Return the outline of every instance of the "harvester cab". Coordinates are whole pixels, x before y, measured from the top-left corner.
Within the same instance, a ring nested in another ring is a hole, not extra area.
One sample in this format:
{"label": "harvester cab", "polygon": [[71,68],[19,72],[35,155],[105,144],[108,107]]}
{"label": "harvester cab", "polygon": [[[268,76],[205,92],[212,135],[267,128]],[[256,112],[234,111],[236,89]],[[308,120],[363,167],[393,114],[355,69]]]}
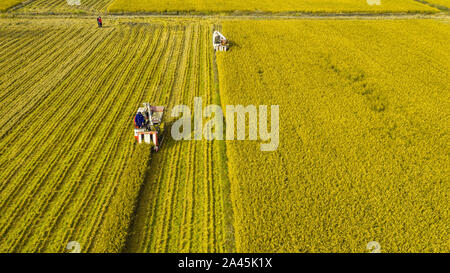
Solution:
{"label": "harvester cab", "polygon": [[218,31],[214,31],[213,36],[213,46],[215,51],[227,51],[229,48],[229,43],[225,36],[223,35]]}
{"label": "harvester cab", "polygon": [[134,127],[135,125],[134,133],[135,139],[140,143],[153,144],[154,150],[158,151],[162,143],[163,129],[163,122],[164,106],[152,106],[148,103],[143,103],[144,106],[139,108],[134,118]]}

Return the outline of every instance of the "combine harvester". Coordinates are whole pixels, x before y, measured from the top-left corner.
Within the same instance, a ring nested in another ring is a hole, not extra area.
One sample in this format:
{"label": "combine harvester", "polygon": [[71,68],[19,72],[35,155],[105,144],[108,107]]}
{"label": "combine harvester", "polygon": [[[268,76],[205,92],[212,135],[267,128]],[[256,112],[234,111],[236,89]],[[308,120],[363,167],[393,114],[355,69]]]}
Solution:
{"label": "combine harvester", "polygon": [[214,31],[213,36],[213,46],[215,51],[227,51],[229,48],[229,43],[225,36],[223,35],[218,31]]}
{"label": "combine harvester", "polygon": [[148,103],[143,103],[144,107],[139,107],[137,113],[134,118],[134,127],[135,125],[134,134],[135,138],[140,144],[143,143],[152,144],[155,151],[158,151],[162,143],[163,124],[162,122],[165,107],[161,106],[152,106]]}

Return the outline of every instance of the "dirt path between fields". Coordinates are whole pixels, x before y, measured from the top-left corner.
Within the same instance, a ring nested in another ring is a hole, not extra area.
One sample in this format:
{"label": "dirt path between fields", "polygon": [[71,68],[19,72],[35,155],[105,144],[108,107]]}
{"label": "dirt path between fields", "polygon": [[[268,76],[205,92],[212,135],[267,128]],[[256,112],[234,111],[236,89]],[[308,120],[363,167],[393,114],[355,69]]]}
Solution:
{"label": "dirt path between fields", "polygon": [[[126,19],[147,18],[171,18],[194,19],[211,19],[234,20],[267,20],[300,19],[323,20],[335,19],[338,20],[347,20],[351,19],[364,20],[394,20],[417,19],[450,19],[450,13],[445,12],[431,14],[415,13],[330,13],[306,13],[284,14],[278,14],[256,13],[238,15],[234,14],[225,15],[213,14],[209,15],[183,14],[154,14],[150,13],[146,14],[107,14],[98,13],[105,18],[116,19],[122,18]],[[15,13],[6,13],[2,14],[2,18],[27,18],[31,19],[68,18],[91,18],[99,14],[67,14],[39,13],[34,14],[30,13]]]}

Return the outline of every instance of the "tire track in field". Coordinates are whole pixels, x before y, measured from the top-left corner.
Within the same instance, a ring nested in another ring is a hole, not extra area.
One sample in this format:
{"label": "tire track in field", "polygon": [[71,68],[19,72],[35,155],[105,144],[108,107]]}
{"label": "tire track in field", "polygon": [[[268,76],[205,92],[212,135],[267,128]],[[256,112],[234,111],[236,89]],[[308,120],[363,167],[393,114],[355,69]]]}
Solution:
{"label": "tire track in field", "polygon": [[[142,101],[146,100],[147,94],[147,88],[145,87],[149,82],[153,75],[159,65],[157,65],[161,60],[162,55],[160,53],[162,52],[161,48],[164,48],[160,42],[160,33],[166,28],[158,27],[156,30],[159,34],[153,37],[151,47],[150,45],[151,52],[146,55],[146,59],[143,63],[142,70],[139,74],[140,76],[144,76],[144,80],[136,81],[138,86],[136,88],[141,91],[140,95],[133,102],[129,104],[129,108],[127,112],[132,114],[123,121],[124,125],[122,130],[121,145],[129,146],[125,152],[126,158],[123,159],[123,162],[119,162],[120,167],[126,165],[131,153],[135,146],[133,142],[130,146],[129,141],[130,137],[130,122],[132,119],[133,114],[135,110],[135,106],[140,104]],[[91,234],[97,234],[98,230],[100,229],[103,222],[103,217],[98,217],[95,219],[94,230]],[[114,175],[113,181],[118,181],[122,171],[117,171]],[[117,190],[115,187],[109,194],[108,200],[110,200]],[[93,242],[91,242],[88,248],[89,251],[93,251]],[[110,202],[109,201],[105,203],[105,210],[109,210],[107,206]],[[111,168],[115,170],[119,168]],[[155,55],[157,55],[155,59]]]}
{"label": "tire track in field", "polygon": [[[158,198],[148,198],[148,204],[143,200],[147,200],[147,196],[154,196],[154,194],[161,196],[164,175],[166,168],[170,168],[170,164],[166,161],[170,160],[170,156],[163,156],[168,152],[167,148],[170,143],[171,139],[167,139],[164,144],[164,149],[153,156],[151,165],[153,170],[157,170],[157,172],[152,172],[146,180],[156,182],[151,184],[147,183],[143,191],[143,197],[137,212],[137,222],[134,227],[134,230],[140,230],[139,234],[134,236],[130,239],[129,248],[133,248],[135,242],[135,245],[139,245],[138,249],[148,249],[153,243],[156,238],[155,236],[151,236],[153,231],[148,228],[150,221],[152,228],[156,224],[158,215],[157,214],[157,209],[159,205],[157,202]],[[182,63],[176,67],[176,75],[185,65],[186,56],[189,49],[189,39],[191,39],[191,35],[187,35],[185,37],[180,46],[186,46],[185,50],[181,51],[178,56],[178,62]],[[177,97],[178,86],[181,81],[175,81],[170,93],[168,105],[168,109],[175,105]],[[185,32],[190,33],[190,25]],[[141,225],[141,218],[144,223],[145,224]],[[184,93],[184,88],[180,90]],[[165,129],[169,130],[170,128]]]}
{"label": "tire track in field", "polygon": [[[138,204],[136,220],[135,220],[131,230],[139,230],[139,232],[132,232],[127,244],[127,250],[140,251],[149,247],[151,242],[154,238],[151,234],[148,226],[154,226],[156,222],[156,198],[148,198],[148,203],[143,200],[147,200],[147,196],[152,196],[153,194],[160,195],[163,174],[166,168],[168,158],[163,156],[159,158],[163,151],[160,151],[152,156],[152,171],[147,179],[148,182],[143,187],[140,200]],[[175,75],[178,75],[178,72],[183,69],[185,61],[185,55],[189,48],[188,45],[188,38],[184,38],[176,44],[179,44],[179,49],[183,48],[186,50],[177,50],[176,65],[173,74],[171,78],[170,91],[166,99],[167,109],[170,109],[174,104],[174,95],[177,89],[178,90],[177,86],[180,82],[179,80],[175,80]],[[165,140],[163,147],[166,147],[169,140]],[[166,112],[166,121],[168,120]],[[165,130],[168,130],[167,125]],[[132,250],[135,248],[139,250]],[[149,183],[154,181],[154,183]]]}
{"label": "tire track in field", "polygon": [[[168,232],[169,224],[167,223],[170,213],[167,207],[172,205],[173,198],[165,198],[165,203],[163,207],[164,212],[161,218],[162,225],[160,226],[158,239],[157,244],[160,247],[166,246],[164,241],[165,237],[161,234]],[[169,156],[170,159],[169,164],[168,176],[167,180],[171,181],[171,178],[176,179],[178,172],[178,168],[174,167],[179,165],[174,163],[180,161],[180,154],[181,146],[179,142],[174,144],[174,148],[170,150],[171,154]],[[162,192],[164,196],[173,194],[175,190],[170,184],[166,185],[165,191]],[[164,174],[160,174],[163,176],[164,178]]]}
{"label": "tire track in field", "polygon": [[[165,196],[169,202],[166,202],[164,208],[163,224],[159,236],[160,240],[159,241],[160,245],[156,247],[160,251],[167,252],[170,245],[170,232],[172,228],[172,222],[174,215],[176,212],[176,207],[178,192],[178,181],[179,174],[181,155],[185,154],[181,150],[185,143],[182,141],[176,141],[174,145],[178,149],[173,149],[176,156],[171,158],[176,160],[171,160],[170,164],[176,168],[170,168],[168,178],[166,179],[167,191]],[[183,90],[182,102],[188,102],[188,105],[192,105],[192,100],[191,96],[194,95],[191,90],[190,86],[186,86]],[[195,68],[198,64],[195,59],[190,57],[193,61],[189,70],[190,75],[187,79],[196,79]],[[194,25],[193,37],[194,44],[198,39],[198,26]],[[194,56],[198,49],[192,47],[190,54]]]}

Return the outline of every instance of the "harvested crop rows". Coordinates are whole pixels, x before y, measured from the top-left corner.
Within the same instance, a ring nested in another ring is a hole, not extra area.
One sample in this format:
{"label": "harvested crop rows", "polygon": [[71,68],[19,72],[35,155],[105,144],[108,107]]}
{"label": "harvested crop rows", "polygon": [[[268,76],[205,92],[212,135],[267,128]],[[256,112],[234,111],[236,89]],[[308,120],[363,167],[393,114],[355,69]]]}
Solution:
{"label": "harvested crop rows", "polygon": [[[133,252],[216,252],[233,251],[234,247],[233,229],[231,223],[231,204],[229,200],[227,175],[225,170],[224,153],[224,143],[201,141],[176,141],[167,133],[162,151],[152,155],[152,163],[141,197],[134,226],[133,226],[127,250]],[[205,104],[214,102],[218,100],[213,66],[213,53],[209,48],[211,38],[212,28],[209,23],[189,25],[182,40],[178,40],[175,44],[177,54],[172,57],[173,61],[163,76],[168,84],[160,90],[179,90],[179,92],[173,91],[168,104],[169,108],[179,104],[186,104],[192,108],[194,97],[202,97]],[[171,123],[170,116],[166,122]]]}
{"label": "harvested crop rows", "polygon": [[280,144],[277,152],[265,153],[260,151],[259,142],[245,141],[227,141],[227,148],[232,201],[234,205],[236,246],[237,252],[364,252],[367,242],[376,241],[381,244],[383,252],[448,252],[449,193],[448,168],[448,137],[450,58],[448,49],[450,30],[448,24],[432,20],[368,21],[359,20],[333,21],[245,21],[223,22],[223,30],[236,46],[229,52],[218,57],[222,105],[280,105]]}
{"label": "harvested crop rows", "polygon": [[[146,174],[150,152],[149,147],[136,145],[132,136],[132,118],[139,104],[146,100],[163,105],[178,103],[199,91],[200,86],[189,88],[185,86],[201,83],[189,83],[186,77],[179,79],[178,74],[197,75],[193,54],[184,55],[185,50],[198,53],[199,46],[204,48],[210,26],[187,23],[175,24],[166,21],[133,23],[119,20],[108,28],[96,29],[88,20],[14,20],[0,20],[1,41],[0,48],[10,54],[2,54],[0,61],[1,71],[6,71],[0,75],[0,152],[0,209],[1,215],[0,232],[1,252],[62,252],[69,241],[79,241],[83,251],[122,251],[140,189]],[[211,143],[200,143],[194,149],[191,167],[199,169],[190,174],[200,183],[196,190],[204,193],[203,205],[208,206],[214,200],[221,198],[220,183],[212,184],[211,179],[213,172],[203,156],[212,157]],[[188,168],[183,159],[179,144],[167,141],[167,153],[173,156],[164,159],[166,177],[162,177],[161,190],[165,192],[163,200],[193,192],[184,190],[182,183],[175,183],[175,173]],[[184,212],[194,215],[204,229],[189,231],[194,236],[205,238],[208,249],[216,249],[214,243],[220,240],[221,231],[214,232],[213,223],[220,222],[223,217],[220,208],[203,218],[203,206],[186,208]],[[161,235],[172,231],[172,222],[177,216],[177,211],[169,212],[167,217],[154,217],[157,224],[164,225]],[[189,41],[183,41],[192,32],[202,33],[202,40],[198,39],[192,49]],[[174,205],[181,199],[174,198]],[[205,56],[198,61],[206,62]],[[157,159],[162,160],[162,156],[156,155]],[[199,66],[206,70],[204,63]]]}
{"label": "harvested crop rows", "polygon": [[[88,248],[101,223],[101,216],[107,209],[108,201],[120,185],[119,177],[124,167],[134,163],[129,160],[136,149],[125,136],[134,110],[124,102],[132,101],[137,103],[145,94],[129,92],[123,92],[123,87],[133,76],[133,66],[140,58],[130,58],[130,65],[123,66],[119,59],[128,57],[127,50],[144,56],[147,52],[132,43],[120,48],[113,45],[133,41],[150,39],[143,28],[100,31],[75,24],[66,28],[58,27],[57,23],[71,24],[76,22],[65,21],[46,23],[26,27],[31,33],[12,28],[14,35],[18,35],[17,43],[22,44],[21,37],[34,37],[21,51],[10,51],[17,55],[24,54],[20,67],[23,71],[2,75],[2,129],[0,146],[2,151],[0,162],[2,179],[0,201],[2,217],[1,231],[2,251],[63,251],[67,241],[72,239],[80,242],[84,249]],[[11,63],[1,61],[2,65]]]}

